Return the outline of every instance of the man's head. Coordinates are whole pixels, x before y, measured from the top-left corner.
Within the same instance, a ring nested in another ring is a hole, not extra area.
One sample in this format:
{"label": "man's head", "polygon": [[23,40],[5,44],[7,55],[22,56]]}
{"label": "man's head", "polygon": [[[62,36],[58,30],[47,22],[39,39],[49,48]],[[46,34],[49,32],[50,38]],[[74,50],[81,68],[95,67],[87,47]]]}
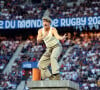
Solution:
{"label": "man's head", "polygon": [[47,16],[44,16],[42,19],[44,28],[46,28],[50,27],[51,22],[51,18]]}

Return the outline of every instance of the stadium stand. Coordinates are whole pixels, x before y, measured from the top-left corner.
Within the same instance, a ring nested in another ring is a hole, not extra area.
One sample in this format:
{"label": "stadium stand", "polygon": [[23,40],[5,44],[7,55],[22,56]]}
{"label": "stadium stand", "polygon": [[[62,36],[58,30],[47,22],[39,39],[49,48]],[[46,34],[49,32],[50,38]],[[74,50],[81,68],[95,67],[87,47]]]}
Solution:
{"label": "stadium stand", "polygon": [[6,20],[4,19],[9,20],[24,19],[30,19],[35,18],[33,19],[37,18],[41,18],[42,17],[45,10],[44,6],[41,4],[35,4],[29,5],[31,4],[25,4],[25,0],[8,0],[10,1],[6,0],[1,0],[0,3],[0,15],[1,13],[0,18],[2,20]]}
{"label": "stadium stand", "polygon": [[[100,68],[99,70],[100,66],[100,33],[98,34],[89,33],[91,34],[89,35],[86,33],[84,34],[79,35],[81,36],[80,38],[76,38],[74,42],[75,42],[74,46],[72,46],[72,50],[69,53],[64,59],[61,65],[61,70],[62,80],[66,80],[65,79],[74,81],[79,83],[80,85],[80,89],[83,90],[99,90],[97,89],[98,85],[97,87],[97,81],[100,80],[96,78],[100,77]],[[84,38],[85,37],[87,38]]]}
{"label": "stadium stand", "polygon": [[18,41],[12,41],[14,40],[10,41],[6,40],[7,41],[1,41],[0,44],[0,73],[3,71],[9,61],[13,54],[16,50],[20,42]]}
{"label": "stadium stand", "polygon": [[75,3],[71,6],[73,7],[69,7],[66,3],[61,1],[62,0],[57,0],[57,2],[55,2],[55,0],[51,1],[48,2],[51,3],[49,7],[48,6],[49,13],[50,11],[50,16],[53,18],[61,18],[72,17],[76,17],[91,16],[95,16],[100,15],[100,11],[99,8],[100,2],[98,3],[95,2],[97,1],[93,2],[95,1],[91,2],[88,0],[86,0],[78,5]]}
{"label": "stadium stand", "polygon": [[[17,84],[18,81],[16,77],[18,76],[14,74],[16,73],[15,72],[9,73],[11,74],[5,74],[7,73],[3,74],[3,70],[5,69],[7,65],[10,61],[11,58],[16,50],[20,43],[20,41],[8,40],[3,40],[5,41],[1,41],[0,44],[0,88],[1,90],[8,87],[10,88],[10,86],[16,87],[15,86],[15,81]],[[1,88],[2,87],[4,88]]]}
{"label": "stadium stand", "polygon": [[[75,82],[80,83],[80,86],[81,90],[91,89],[92,90],[95,88],[98,90],[97,81],[99,80],[100,70],[99,72],[100,61],[99,63],[100,55],[100,41],[100,33],[84,33],[80,34],[80,37],[77,37],[75,33],[73,37],[70,32],[69,34],[68,32],[68,38],[64,43],[62,40],[62,43],[64,50],[61,55],[65,57],[62,59],[63,62],[59,61],[59,63],[61,62],[61,74],[62,80],[71,80]],[[26,40],[25,45],[24,43],[22,51],[19,54],[19,55],[16,59],[13,65],[13,67],[12,71],[8,75],[6,74],[2,75],[4,76],[1,81],[1,85],[0,86],[7,89],[14,88],[12,89],[17,88],[17,87],[22,80],[22,76],[24,75],[24,71],[20,69],[21,67],[21,63],[27,61],[38,61],[40,57],[44,51],[45,50],[45,46],[43,45],[36,45],[35,41]],[[27,79],[27,80],[31,80],[32,76],[30,70],[30,75]],[[72,48],[68,54],[64,53],[70,48]],[[60,56],[59,60],[61,60],[61,58]],[[85,36],[86,38],[83,37]]]}
{"label": "stadium stand", "polygon": [[[72,17],[91,16],[95,16],[100,15],[100,10],[99,8],[100,4],[99,0],[89,2],[91,1],[87,0],[83,1],[85,2],[80,2],[79,4],[75,3],[71,6],[73,7],[70,7],[66,4],[69,2],[65,3],[64,1],[60,0],[44,0],[40,3],[36,4],[25,4],[25,1],[23,0],[16,0],[18,1],[12,0],[1,0],[0,3],[0,19],[3,20],[7,19],[7,20],[9,19],[10,20],[14,19],[12,20],[17,19],[37,19],[39,18],[40,20],[43,15],[46,9],[47,10],[50,12],[50,17],[53,18],[57,18]],[[76,1],[78,0],[73,0]]]}
{"label": "stadium stand", "polygon": [[[62,41],[63,51],[59,59],[60,68],[61,80],[70,80],[80,84],[80,90],[100,90],[100,31],[99,33],[100,28],[100,26],[99,26],[99,30],[96,30],[93,27],[88,33],[89,28],[87,25],[88,28],[82,28],[85,30],[78,32],[74,32],[69,28],[68,27],[66,31],[66,27],[62,29],[61,33],[63,33],[62,31],[66,32],[67,30],[68,39],[67,37],[66,41]],[[71,5],[70,0],[44,0],[40,3],[31,4],[27,4],[25,0],[0,0],[0,20],[4,20],[33,19],[41,19],[44,14],[45,13],[49,15],[52,18],[80,17],[91,16],[99,16],[100,14],[100,0],[81,0],[71,0],[74,3]],[[1,36],[0,38],[0,86],[0,90],[16,90],[18,86],[20,86],[23,81],[24,78],[26,80],[24,81],[31,80],[32,78],[32,73],[30,69],[29,73],[29,77],[27,77],[23,78],[25,74],[25,70],[21,68],[21,64],[26,61],[38,61],[45,50],[45,45],[42,43],[38,45],[36,42],[36,37],[33,41],[28,39],[24,41],[25,42],[22,49],[19,53],[17,58],[15,59],[13,65],[12,63],[12,67],[11,72],[7,73],[2,73],[6,67],[16,51],[18,49],[19,45],[23,43],[23,39],[17,40],[7,40],[8,38],[5,40],[1,40]],[[27,32],[26,35],[22,33],[22,37],[28,36]],[[2,33],[0,30],[0,37]],[[24,90],[27,90],[27,86],[26,89]],[[67,2],[67,3],[64,2],[68,1]],[[74,26],[73,29],[75,29]]]}

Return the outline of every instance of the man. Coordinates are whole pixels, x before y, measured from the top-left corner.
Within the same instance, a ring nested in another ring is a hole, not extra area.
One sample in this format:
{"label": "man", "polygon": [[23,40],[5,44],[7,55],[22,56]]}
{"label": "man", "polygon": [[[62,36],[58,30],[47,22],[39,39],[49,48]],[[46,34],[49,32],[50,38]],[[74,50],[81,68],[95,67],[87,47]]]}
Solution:
{"label": "man", "polygon": [[[59,69],[59,65],[57,61],[60,54],[61,54],[62,48],[62,47],[59,40],[65,40],[66,38],[66,34],[65,34],[62,36],[59,35],[56,29],[56,28],[50,26],[51,22],[51,19],[48,17],[46,16],[42,18],[43,22],[43,28],[42,28],[38,30],[37,43],[41,42],[43,40],[45,43],[47,48],[45,52],[42,56],[38,64],[39,68],[41,71],[41,77],[43,80],[47,78],[49,78],[51,80],[60,80]],[[51,63],[51,68],[52,72],[51,74],[49,70],[48,67]]]}

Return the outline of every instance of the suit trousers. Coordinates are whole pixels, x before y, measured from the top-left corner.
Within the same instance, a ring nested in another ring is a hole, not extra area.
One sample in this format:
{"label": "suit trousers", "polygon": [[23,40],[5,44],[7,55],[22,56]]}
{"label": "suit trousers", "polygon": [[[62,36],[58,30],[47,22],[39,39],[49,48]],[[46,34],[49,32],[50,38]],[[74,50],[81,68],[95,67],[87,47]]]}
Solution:
{"label": "suit trousers", "polygon": [[[49,47],[48,49],[48,46],[45,52],[40,59],[40,60],[38,64],[38,66],[41,72],[41,78],[44,79],[48,78],[49,77],[53,74],[58,74],[59,73],[59,69],[58,58],[60,55],[62,51],[62,47],[61,44],[57,44],[52,47]],[[51,70],[52,72],[49,71],[48,67],[51,63]]]}

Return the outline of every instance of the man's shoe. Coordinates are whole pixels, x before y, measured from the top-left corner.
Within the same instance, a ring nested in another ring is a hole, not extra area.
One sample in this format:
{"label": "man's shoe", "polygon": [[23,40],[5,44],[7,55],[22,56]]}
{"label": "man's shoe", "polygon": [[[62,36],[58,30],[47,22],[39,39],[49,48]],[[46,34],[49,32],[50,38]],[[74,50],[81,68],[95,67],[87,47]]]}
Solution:
{"label": "man's shoe", "polygon": [[53,80],[60,80],[60,74],[55,74]]}
{"label": "man's shoe", "polygon": [[53,80],[54,79],[54,75],[51,75],[49,78],[49,80]]}

